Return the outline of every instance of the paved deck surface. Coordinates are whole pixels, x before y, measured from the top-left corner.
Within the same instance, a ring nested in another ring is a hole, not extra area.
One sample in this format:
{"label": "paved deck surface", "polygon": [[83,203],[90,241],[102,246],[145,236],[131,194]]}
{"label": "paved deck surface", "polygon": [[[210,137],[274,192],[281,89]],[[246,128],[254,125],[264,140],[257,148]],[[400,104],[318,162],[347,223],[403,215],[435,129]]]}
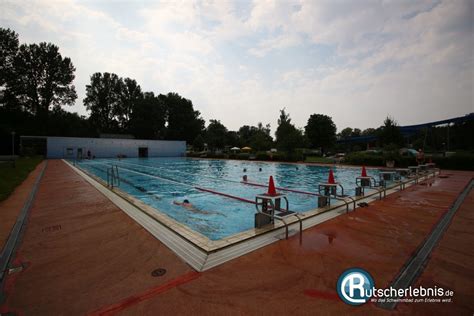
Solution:
{"label": "paved deck surface", "polygon": [[[50,161],[37,194],[24,238],[15,262],[27,262],[29,267],[21,272],[10,275],[7,280],[8,297],[0,312],[13,311],[29,315],[118,313],[127,315],[146,314],[338,314],[342,313],[371,314],[389,314],[369,303],[357,308],[341,303],[334,288],[340,273],[350,267],[362,267],[372,274],[378,287],[384,287],[390,283],[402,266],[453,202],[474,174],[463,172],[449,172],[449,178],[440,178],[408,189],[402,193],[396,193],[367,207],[331,220],[305,231],[303,245],[299,245],[297,237],[278,242],[203,273],[195,272],[61,161]],[[418,282],[422,284],[440,284],[454,288],[459,292],[452,304],[439,307],[443,311],[453,310],[472,315],[474,296],[472,289],[473,277],[473,242],[472,225],[474,206],[471,192],[450,227]],[[406,304],[398,306],[394,313],[414,312],[420,314],[430,314],[442,304]],[[152,277],[151,272],[157,268],[164,268],[168,271],[163,277]]]}
{"label": "paved deck surface", "polygon": [[[451,224],[437,248],[433,251],[429,262],[422,275],[418,280],[417,284],[425,287],[441,287],[455,291],[454,304],[447,303],[443,304],[425,304],[424,309],[428,314],[472,315],[474,310],[474,242],[473,238],[474,216],[474,190],[472,190],[457,213]],[[416,305],[410,304],[401,304],[400,311],[404,313],[410,313],[416,310]]]}

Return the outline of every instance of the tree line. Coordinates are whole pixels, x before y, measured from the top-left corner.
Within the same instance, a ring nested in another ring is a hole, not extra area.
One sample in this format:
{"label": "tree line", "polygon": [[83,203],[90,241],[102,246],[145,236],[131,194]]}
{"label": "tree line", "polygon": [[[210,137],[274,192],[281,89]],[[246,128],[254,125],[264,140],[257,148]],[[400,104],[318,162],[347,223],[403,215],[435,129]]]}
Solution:
{"label": "tree line", "polygon": [[140,139],[184,140],[198,151],[205,149],[216,150],[227,148],[248,146],[257,151],[263,151],[274,148],[292,155],[297,148],[309,148],[320,149],[322,153],[334,148],[341,150],[336,145],[336,140],[355,136],[372,135],[378,136],[378,145],[403,145],[405,141],[399,131],[395,120],[388,117],[380,128],[363,130],[346,128],[336,135],[336,126],[331,117],[321,114],[311,114],[303,128],[296,127],[285,108],[281,109],[274,138],[272,137],[270,124],[257,123],[257,126],[243,125],[236,131],[228,130],[218,119],[211,119],[206,127],[200,112],[195,109],[192,101],[176,93],[159,94],[149,91],[144,91],[136,80],[108,72],[92,74],[86,88],[86,95],[83,102],[89,114],[88,117],[68,112],[64,108],[74,104],[77,98],[76,88],[73,83],[76,70],[70,58],[62,56],[57,45],[49,43],[19,44],[18,34],[13,30],[0,28],[0,142],[1,148],[9,148],[11,131],[15,131],[17,135],[37,135],[89,137],[97,137],[103,134],[128,134]]}
{"label": "tree line", "polygon": [[0,108],[2,119],[0,119],[0,133],[6,138],[10,131],[16,130],[20,134],[38,135],[95,136],[106,133],[121,134],[130,134],[137,138],[148,139],[183,140],[200,150],[206,146],[210,149],[222,149],[227,146],[249,146],[256,150],[266,150],[275,147],[292,153],[296,147],[311,146],[329,147],[334,143],[336,128],[330,117],[317,114],[311,116],[304,130],[294,126],[288,113],[282,108],[274,140],[271,134],[270,124],[257,123],[257,126],[244,125],[237,131],[229,131],[218,119],[211,119],[207,127],[199,111],[195,110],[192,101],[173,92],[157,95],[153,92],[143,91],[137,81],[131,78],[123,78],[116,74],[105,72],[91,74],[90,82],[86,87],[86,96],[83,102],[89,114],[87,117],[65,111],[66,106],[73,105],[77,98],[76,88],[73,83],[76,70],[70,58],[62,56],[57,45],[49,43],[19,44],[18,35],[14,30],[0,28],[1,51]]}

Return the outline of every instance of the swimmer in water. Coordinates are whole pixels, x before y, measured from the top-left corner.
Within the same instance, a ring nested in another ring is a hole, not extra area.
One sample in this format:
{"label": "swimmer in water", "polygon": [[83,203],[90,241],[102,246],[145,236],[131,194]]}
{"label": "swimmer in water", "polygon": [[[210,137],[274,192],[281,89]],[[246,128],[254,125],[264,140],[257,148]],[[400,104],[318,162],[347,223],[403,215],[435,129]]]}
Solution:
{"label": "swimmer in water", "polygon": [[247,175],[243,175],[242,179],[243,179],[244,182],[247,182],[248,178],[247,179]]}
{"label": "swimmer in water", "polygon": [[183,202],[174,201],[173,203],[176,205],[182,206],[186,208],[187,209],[195,209],[195,207],[190,203],[188,199],[184,199]]}
{"label": "swimmer in water", "polygon": [[259,172],[263,171],[262,170],[262,168],[259,168]]}
{"label": "swimmer in water", "polygon": [[194,213],[204,214],[208,215],[209,214],[213,214],[224,215],[216,212],[214,212],[204,211],[197,208],[192,204],[190,202],[188,199],[184,199],[183,202],[173,201],[173,204],[184,207],[185,209]]}

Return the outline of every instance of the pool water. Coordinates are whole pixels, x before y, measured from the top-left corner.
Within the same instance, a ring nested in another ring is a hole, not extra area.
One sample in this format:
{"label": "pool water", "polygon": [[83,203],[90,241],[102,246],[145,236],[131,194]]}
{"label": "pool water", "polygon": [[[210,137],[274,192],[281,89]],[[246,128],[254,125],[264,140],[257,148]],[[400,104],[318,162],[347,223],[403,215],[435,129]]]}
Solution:
{"label": "pool water", "polygon": [[[321,166],[225,160],[212,160],[181,158],[129,158],[125,159],[104,159],[84,160],[78,163],[81,168],[107,181],[107,168],[113,165],[117,165],[121,182],[120,189],[164,213],[175,220],[206,236],[213,241],[253,228],[254,224],[255,205],[238,200],[198,190],[196,187],[208,189],[254,201],[256,195],[267,192],[267,188],[241,184],[242,176],[246,174],[249,182],[268,185],[269,176],[273,176],[277,187],[287,188],[316,193],[319,183],[327,182],[329,167]],[[335,179],[344,186],[345,194],[354,195],[356,177],[360,175],[361,170],[356,168],[333,167]],[[287,194],[290,211],[304,212],[317,207],[317,197],[301,193],[283,192]],[[196,209],[191,210],[173,203],[182,201],[187,198]],[[377,176],[378,170],[367,170],[369,176]]]}

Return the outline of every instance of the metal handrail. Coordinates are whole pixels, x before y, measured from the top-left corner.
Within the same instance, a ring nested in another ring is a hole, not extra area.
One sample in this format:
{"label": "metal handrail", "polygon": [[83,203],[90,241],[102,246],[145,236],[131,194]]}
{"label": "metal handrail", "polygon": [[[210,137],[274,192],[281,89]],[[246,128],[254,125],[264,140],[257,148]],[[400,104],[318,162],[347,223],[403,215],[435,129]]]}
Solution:
{"label": "metal handrail", "polygon": [[[346,195],[342,195],[335,197],[336,199],[341,200],[345,202],[348,202],[344,200],[346,199],[347,197],[353,204],[353,210],[355,210],[356,206],[356,200],[351,197],[352,196]],[[349,211],[349,206],[348,208],[349,203],[347,203],[346,206],[346,213],[350,212]],[[339,198],[341,199],[338,199]]]}
{"label": "metal handrail", "polygon": [[107,186],[110,186],[110,168],[107,168],[106,174],[107,182]]}
{"label": "metal handrail", "polygon": [[112,166],[107,168],[107,186],[109,186],[112,188],[114,188],[114,186],[120,186],[120,178],[118,170],[118,168],[116,165],[112,165]]}
{"label": "metal handrail", "polygon": [[[258,206],[263,204],[263,202],[261,203],[255,203],[256,208],[258,213],[263,214],[268,217],[269,217],[273,220],[276,219],[282,221],[285,227],[285,239],[288,239],[289,235],[289,225],[291,225],[291,223],[287,223],[283,217],[278,216],[275,212],[276,211],[275,206],[272,200],[270,198],[269,200],[272,210],[271,214],[263,212],[262,213],[258,207]],[[302,225],[303,227],[302,218],[295,211],[294,213],[289,216],[295,216],[297,219],[299,223],[300,228],[299,233],[299,240],[300,246],[302,243],[302,230],[303,232]],[[286,203],[286,211],[289,211],[289,203],[287,197],[282,197],[285,199]]]}
{"label": "metal handrail", "polygon": [[337,200],[340,201],[344,202],[344,203],[346,207],[346,213],[350,212],[349,211],[349,202],[347,201],[343,198],[336,196],[328,196],[329,200],[329,204],[327,205],[330,205],[330,201],[331,197],[332,197]]}
{"label": "metal handrail", "polygon": [[345,202],[344,203],[346,207],[346,213],[350,212],[349,211],[349,202],[343,197],[348,197],[350,198],[354,205],[354,210],[355,208],[355,200],[351,198],[350,197],[351,196],[346,196],[342,197],[344,194],[344,190],[343,186],[339,183],[337,183],[335,184],[341,188],[341,195],[337,195],[337,191],[336,189],[336,194],[331,194],[331,190],[329,190],[329,194],[328,195],[324,194],[321,194],[321,187],[325,186],[323,185],[319,185],[318,188],[318,193],[316,194],[315,195],[319,197],[327,197],[329,200],[329,206],[330,204],[331,197],[339,201]]}
{"label": "metal handrail", "polygon": [[120,186],[121,182],[120,184],[120,178],[119,174],[118,167],[117,165],[114,165],[116,173],[117,185],[118,186]]}
{"label": "metal handrail", "polygon": [[[255,204],[258,212],[259,213],[271,218],[272,220],[276,219],[282,221],[285,227],[286,235],[286,239],[288,239],[288,225],[284,220],[283,218],[275,217],[274,215],[264,212],[260,212],[260,210],[258,208],[259,203],[257,203]],[[271,206],[272,204],[272,208],[274,211],[274,206],[272,201],[270,199]]]}

